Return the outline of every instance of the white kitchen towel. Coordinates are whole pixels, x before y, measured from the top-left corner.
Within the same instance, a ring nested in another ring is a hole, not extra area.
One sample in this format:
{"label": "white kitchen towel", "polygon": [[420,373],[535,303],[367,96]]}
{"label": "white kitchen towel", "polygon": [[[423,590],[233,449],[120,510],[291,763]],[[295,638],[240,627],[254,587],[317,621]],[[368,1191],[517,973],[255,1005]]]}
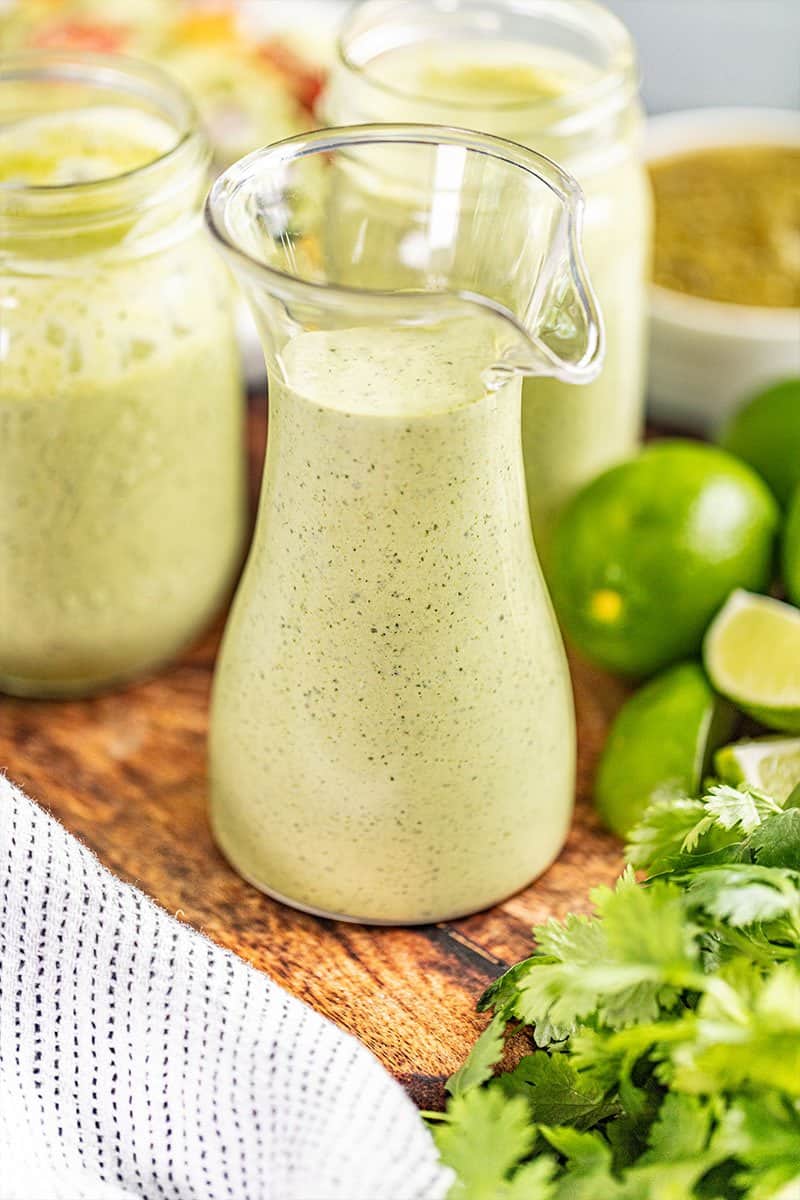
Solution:
{"label": "white kitchen towel", "polygon": [[159,909],[140,892],[113,877],[84,846],[0,775],[0,1200],[119,1200],[130,1197],[169,1200],[439,1200],[448,1190],[450,1174],[438,1164],[433,1144],[411,1101],[365,1048],[249,966]]}

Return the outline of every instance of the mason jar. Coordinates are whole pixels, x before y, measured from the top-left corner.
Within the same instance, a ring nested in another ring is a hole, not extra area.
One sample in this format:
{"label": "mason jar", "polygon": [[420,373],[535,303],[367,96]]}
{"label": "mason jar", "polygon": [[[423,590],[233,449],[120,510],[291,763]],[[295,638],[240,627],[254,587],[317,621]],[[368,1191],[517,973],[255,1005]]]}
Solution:
{"label": "mason jar", "polygon": [[[577,177],[587,196],[582,244],[605,324],[607,349],[604,370],[594,383],[581,387],[549,379],[527,380],[524,388],[523,441],[529,503],[537,543],[546,569],[551,533],[564,504],[584,482],[636,449],[643,418],[646,285],[649,263],[651,208],[648,183],[637,153],[642,124],[635,53],[626,28],[607,10],[589,0],[368,0],[353,10],[340,33],[337,57],[322,107],[329,124],[405,121],[431,122],[479,130],[513,140],[550,156]],[[497,227],[493,236],[502,240],[505,229]]]}
{"label": "mason jar", "polygon": [[200,222],[210,151],[190,100],[156,70],[122,59],[58,53],[5,57],[0,64],[0,689],[23,695],[54,697],[87,693],[123,682],[166,662],[203,630],[226,596],[239,561],[244,529],[243,405],[229,279]]}

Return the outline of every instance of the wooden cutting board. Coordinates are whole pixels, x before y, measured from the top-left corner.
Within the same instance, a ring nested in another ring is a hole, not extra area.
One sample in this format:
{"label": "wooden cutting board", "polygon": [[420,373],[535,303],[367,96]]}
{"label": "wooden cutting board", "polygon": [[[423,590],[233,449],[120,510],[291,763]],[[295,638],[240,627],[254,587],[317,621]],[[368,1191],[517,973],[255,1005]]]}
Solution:
{"label": "wooden cutting board", "polygon": [[[540,880],[498,907],[463,920],[416,928],[371,928],[314,918],[279,905],[237,878],[211,841],[206,816],[205,744],[210,683],[222,622],[172,668],[121,693],[78,702],[29,702],[0,697],[0,768],[87,844],[113,872],[140,887],[166,909],[242,957],[366,1043],[423,1108],[441,1106],[444,1080],[460,1063],[486,1020],[475,1013],[475,1003],[483,988],[508,965],[531,952],[530,925],[572,910],[588,911],[587,888],[602,882],[611,883],[622,869],[621,844],[601,830],[588,802],[593,770],[610,721],[625,695],[625,685],[580,663],[572,662],[579,731],[578,803],[572,832],[561,858]],[[265,423],[262,403],[250,406],[249,441],[253,501],[260,475]]]}

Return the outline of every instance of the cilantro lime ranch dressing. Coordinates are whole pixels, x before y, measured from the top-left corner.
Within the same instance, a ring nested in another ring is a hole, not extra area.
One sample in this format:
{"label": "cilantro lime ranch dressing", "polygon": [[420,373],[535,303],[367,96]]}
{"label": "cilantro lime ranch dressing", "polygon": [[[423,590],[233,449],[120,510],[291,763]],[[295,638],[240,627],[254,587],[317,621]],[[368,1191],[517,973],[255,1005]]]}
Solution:
{"label": "cilantro lime ranch dressing", "polygon": [[[0,104],[5,87],[18,89],[17,120],[0,124],[0,490],[0,687],[25,694],[57,695],[89,691],[127,678],[169,658],[207,622],[224,597],[237,562],[243,529],[240,384],[225,274],[196,219],[207,153],[190,130],[176,150],[180,130],[163,114],[105,97],[106,89],[82,78],[79,106],[70,107],[77,85],[40,80],[36,69],[23,83],[0,80]],[[150,72],[114,67],[125,88],[155,88]],[[47,99],[57,111],[35,111]]]}
{"label": "cilantro lime ranch dressing", "polygon": [[550,535],[561,508],[577,488],[611,463],[627,456],[638,441],[642,419],[645,291],[650,229],[650,203],[645,175],[636,157],[640,121],[633,50],[624,28],[600,6],[559,0],[546,6],[527,0],[454,0],[447,4],[405,0],[387,4],[374,0],[353,9],[340,42],[340,58],[329,85],[325,111],[332,123],[372,121],[429,121],[488,132],[534,148],[559,162],[577,177],[587,198],[582,244],[606,327],[606,357],[603,372],[595,382],[582,388],[547,379],[526,380],[523,389],[523,439],[528,492],[537,543],[546,565]]}
{"label": "cilantro lime ranch dressing", "polygon": [[419,329],[365,328],[300,333],[283,350],[283,382],[272,371],[270,433],[261,512],[251,557],[229,622],[215,685],[210,750],[213,825],[220,845],[241,872],[263,889],[312,910],[378,921],[423,922],[484,907],[524,885],[553,860],[566,835],[573,795],[574,737],[571,695],[564,656],[534,553],[528,518],[519,435],[520,380],[488,393],[480,377],[493,355],[488,332],[479,318]]}
{"label": "cilantro lime ranch dressing", "polygon": [[[209,226],[240,277],[259,323],[270,380],[270,430],[257,529],[222,644],[212,700],[209,769],[212,826],[232,865],[257,886],[284,901],[323,915],[381,923],[424,923],[476,911],[523,887],[553,860],[566,836],[573,800],[575,737],[569,673],[531,535],[520,435],[521,376],[554,371],[574,381],[595,378],[602,358],[602,336],[578,241],[580,191],[573,180],[547,159],[488,136],[421,125],[322,129],[255,152],[221,174],[206,205]],[[404,209],[376,206],[369,182],[389,174],[410,180]],[[491,253],[485,235],[499,209],[509,234]],[[367,260],[367,286],[358,286],[361,261]]]}

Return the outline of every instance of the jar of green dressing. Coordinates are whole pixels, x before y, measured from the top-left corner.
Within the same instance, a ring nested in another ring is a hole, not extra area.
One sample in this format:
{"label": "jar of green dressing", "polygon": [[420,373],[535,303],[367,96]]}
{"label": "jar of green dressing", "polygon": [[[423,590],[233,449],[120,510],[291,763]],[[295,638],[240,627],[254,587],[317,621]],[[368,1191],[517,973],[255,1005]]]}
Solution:
{"label": "jar of green dressing", "polygon": [[[527,488],[537,548],[547,571],[552,533],[565,504],[588,479],[634,452],[642,427],[645,374],[646,281],[649,269],[651,205],[647,179],[638,154],[642,122],[635,51],[627,31],[611,12],[590,0],[367,0],[351,9],[340,34],[337,55],[321,108],[330,124],[403,121],[428,122],[476,130],[509,139],[549,156],[576,176],[587,198],[582,243],[606,327],[606,358],[602,375],[585,389],[557,379],[528,379],[523,388],[522,427]],[[508,241],[507,220],[486,231],[486,245]],[[399,206],[389,181],[378,204]]]}
{"label": "jar of green dressing", "polygon": [[165,662],[202,630],[224,599],[239,559],[244,527],[244,477],[241,387],[228,280],[199,220],[210,152],[190,101],[158,72],[142,65],[98,56],[47,53],[6,58],[0,62],[0,689],[22,695],[53,697],[88,693],[123,682]]}

